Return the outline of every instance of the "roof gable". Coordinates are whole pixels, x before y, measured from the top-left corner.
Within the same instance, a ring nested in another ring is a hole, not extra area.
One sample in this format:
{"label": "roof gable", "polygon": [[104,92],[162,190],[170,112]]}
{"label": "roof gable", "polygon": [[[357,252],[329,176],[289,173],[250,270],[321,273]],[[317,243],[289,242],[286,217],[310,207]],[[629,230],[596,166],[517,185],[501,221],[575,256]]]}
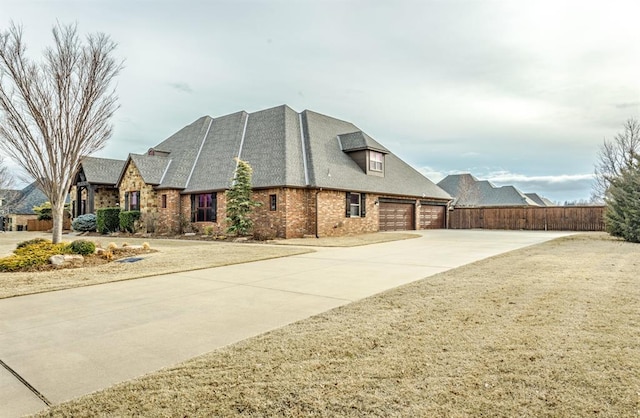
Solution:
{"label": "roof gable", "polygon": [[108,159],[104,158],[86,157],[81,160],[80,168],[84,173],[86,181],[92,184],[101,184],[114,185],[117,183],[125,164],[125,160]]}

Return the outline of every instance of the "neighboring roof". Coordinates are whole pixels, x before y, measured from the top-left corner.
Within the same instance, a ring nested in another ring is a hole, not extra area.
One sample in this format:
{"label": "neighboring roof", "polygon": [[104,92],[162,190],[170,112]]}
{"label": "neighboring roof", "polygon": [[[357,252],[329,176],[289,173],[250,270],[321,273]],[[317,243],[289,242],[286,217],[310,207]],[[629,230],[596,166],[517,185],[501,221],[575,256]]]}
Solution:
{"label": "neighboring roof", "polygon": [[482,181],[467,173],[450,175],[439,182],[437,185],[445,190],[454,197],[454,206],[462,207],[485,206],[543,206],[517,189],[513,186],[507,186],[497,187],[488,181]]}
{"label": "neighboring roof", "polygon": [[15,197],[12,201],[3,203],[3,206],[9,206],[8,212],[12,214],[28,215],[35,214],[32,207],[41,205],[47,201],[48,199],[39,187],[35,181],[21,190],[15,193]]}
{"label": "neighboring roof", "polygon": [[81,162],[81,167],[84,172],[87,181],[92,184],[102,184],[115,185],[118,181],[120,174],[123,169],[125,164],[125,160],[120,160],[92,157],[84,157]]}
{"label": "neighboring roof", "polygon": [[[450,200],[448,194],[351,123],[306,110],[299,113],[285,105],[248,114],[243,111],[216,118],[205,116],[180,130],[150,150],[150,154],[161,150],[163,155],[130,155],[131,159],[142,173],[145,181],[160,188],[179,188],[185,193],[228,189],[231,185],[236,165],[236,157],[248,162],[253,170],[252,186],[256,188],[279,187],[314,187],[432,198]],[[362,149],[372,149],[385,153],[385,177],[367,175],[345,151],[353,151]]]}
{"label": "neighboring roof", "polygon": [[536,193],[525,193],[526,196],[535,202],[540,206],[557,206],[552,201],[544,197],[539,195]]}

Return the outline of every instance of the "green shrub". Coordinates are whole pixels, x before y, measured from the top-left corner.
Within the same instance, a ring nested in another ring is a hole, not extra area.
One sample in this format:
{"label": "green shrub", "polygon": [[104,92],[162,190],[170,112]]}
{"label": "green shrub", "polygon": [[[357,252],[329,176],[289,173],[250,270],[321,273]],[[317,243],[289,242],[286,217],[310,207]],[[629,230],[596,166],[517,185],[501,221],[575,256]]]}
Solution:
{"label": "green shrub", "polygon": [[51,241],[43,238],[36,238],[29,240],[18,243],[16,248],[19,249],[28,246],[41,243],[51,243]]}
{"label": "green shrub", "polygon": [[96,211],[96,221],[97,231],[102,234],[105,234],[118,231],[120,222],[119,216],[120,212],[120,208],[101,208]]}
{"label": "green shrub", "polygon": [[94,253],[96,248],[95,244],[91,241],[85,240],[74,240],[69,246],[71,251],[75,254],[79,254],[84,256],[89,255]]}
{"label": "green shrub", "polygon": [[89,232],[96,231],[96,214],[84,214],[86,215],[81,215],[76,218],[72,221],[72,226],[73,230],[81,232]]}
{"label": "green shrub", "polygon": [[622,238],[627,241],[631,242],[640,243],[640,164],[623,169],[620,176],[612,180],[605,199],[606,207],[604,216],[606,229],[611,235]]}
{"label": "green shrub", "polygon": [[135,230],[135,221],[140,218],[140,211],[121,211],[119,214],[119,222],[120,230],[133,233]]}
{"label": "green shrub", "polygon": [[49,259],[52,255],[61,254],[67,254],[71,253],[70,246],[65,243],[52,244],[49,240],[42,240],[38,242],[29,243],[14,250],[14,255],[0,259],[0,272],[7,272],[18,271],[32,269],[49,264]]}

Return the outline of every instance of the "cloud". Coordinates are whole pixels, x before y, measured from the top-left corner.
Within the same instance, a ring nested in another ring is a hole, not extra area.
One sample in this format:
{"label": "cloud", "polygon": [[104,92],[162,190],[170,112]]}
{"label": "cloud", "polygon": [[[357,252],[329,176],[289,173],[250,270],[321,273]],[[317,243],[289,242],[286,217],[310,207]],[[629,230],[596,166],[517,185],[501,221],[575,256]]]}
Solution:
{"label": "cloud", "polygon": [[189,84],[180,82],[174,82],[172,83],[168,83],[169,86],[179,91],[187,93],[192,93],[194,92],[192,88],[191,88]]}
{"label": "cloud", "polygon": [[498,183],[518,182],[519,183],[541,183],[552,184],[571,183],[581,181],[593,181],[593,174],[572,174],[550,175],[530,175],[513,173],[506,171],[499,171],[487,174],[487,180]]}
{"label": "cloud", "polygon": [[634,102],[618,103],[614,105],[617,109],[637,108],[640,108],[640,101],[636,101]]}

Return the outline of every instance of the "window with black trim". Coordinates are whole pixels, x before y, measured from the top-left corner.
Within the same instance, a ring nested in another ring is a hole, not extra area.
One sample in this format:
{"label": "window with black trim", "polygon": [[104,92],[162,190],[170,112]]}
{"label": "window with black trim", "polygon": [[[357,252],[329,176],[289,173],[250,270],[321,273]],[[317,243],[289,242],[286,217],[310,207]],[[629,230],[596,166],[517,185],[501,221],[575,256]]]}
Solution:
{"label": "window with black trim", "polygon": [[208,193],[204,194],[197,194],[191,195],[191,222],[216,222],[216,212],[217,210],[216,193]]}
{"label": "window with black trim", "polygon": [[366,197],[364,193],[350,192],[346,192],[346,217],[365,217],[366,213]]}
{"label": "window with black trim", "polygon": [[276,211],[277,209],[277,195],[275,194],[271,194],[269,195],[270,207],[270,211]]}
{"label": "window with black trim", "polygon": [[161,208],[167,208],[167,196],[166,194],[162,194],[161,197]]}
{"label": "window with black trim", "polygon": [[383,165],[384,157],[382,153],[374,151],[369,151],[369,169],[372,171],[382,172],[383,170]]}
{"label": "window with black trim", "polygon": [[[130,192],[125,192],[125,211],[140,211],[140,191],[132,191]],[[84,207],[85,203],[83,199],[82,205],[83,204],[82,212],[83,214],[85,209]]]}

